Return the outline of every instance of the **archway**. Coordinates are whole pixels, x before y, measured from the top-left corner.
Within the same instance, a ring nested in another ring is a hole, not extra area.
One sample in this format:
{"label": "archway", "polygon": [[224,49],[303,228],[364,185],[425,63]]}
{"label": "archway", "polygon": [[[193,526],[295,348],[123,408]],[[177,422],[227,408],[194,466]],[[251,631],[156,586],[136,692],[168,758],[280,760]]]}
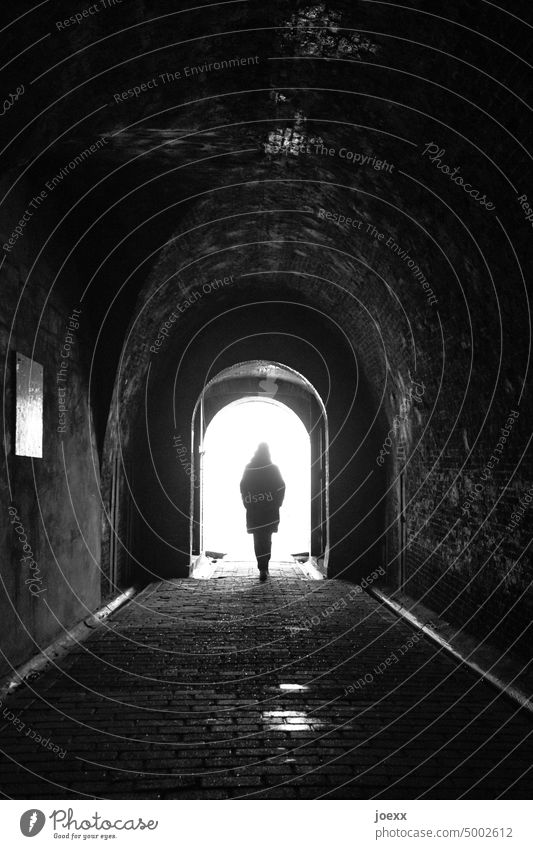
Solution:
{"label": "archway", "polygon": [[[135,510],[133,526],[133,554],[142,576],[163,578],[186,577],[196,571],[202,553],[200,479],[203,440],[207,427],[218,411],[233,401],[253,397],[274,397],[298,414],[311,438],[311,564],[329,577],[341,576],[361,580],[387,558],[395,558],[396,525],[387,530],[386,518],[395,506],[387,491],[388,469],[375,463],[386,434],[374,389],[363,368],[368,353],[359,356],[339,324],[322,310],[292,300],[280,310],[278,301],[266,305],[256,289],[246,293],[250,303],[233,305],[229,313],[216,311],[200,329],[183,321],[183,333],[173,333],[160,357],[151,361],[145,390],[139,372],[127,368],[127,385],[117,385],[117,405],[122,411],[120,431],[109,425],[110,448],[118,451],[125,446],[122,456],[133,464],[133,478],[128,474]],[[305,336],[295,336],[294,327],[305,327]],[[387,550],[383,542],[391,536]],[[118,402],[121,391],[126,401]],[[243,295],[235,290],[237,301]]]}
{"label": "archway", "polygon": [[[273,538],[273,557],[277,559],[296,554],[306,555],[325,575],[329,553],[329,450],[327,416],[322,400],[312,385],[299,373],[283,364],[265,360],[249,360],[226,368],[207,383],[197,401],[193,415],[191,439],[192,470],[191,479],[191,567],[207,549],[223,553],[231,552],[248,560],[253,559],[252,546],[245,529],[245,516],[238,486],[244,469],[260,440],[271,445],[273,459],[281,468],[287,487],[279,534]],[[217,505],[224,501],[225,521],[217,512]],[[224,452],[224,442],[231,442],[231,450]]]}
{"label": "archway", "polygon": [[[286,491],[278,533],[273,536],[272,560],[288,560],[292,554],[310,554],[311,516],[311,443],[309,435],[300,418],[286,405],[271,398],[251,397],[232,402],[224,407],[214,416],[206,430],[203,444],[201,486],[202,513],[201,542],[202,550],[224,552],[232,559],[252,559],[253,551],[244,524],[245,514],[241,500],[239,484],[244,468],[260,441],[269,443],[273,462],[279,466],[286,485]],[[264,498],[272,498],[272,494],[265,493]]]}

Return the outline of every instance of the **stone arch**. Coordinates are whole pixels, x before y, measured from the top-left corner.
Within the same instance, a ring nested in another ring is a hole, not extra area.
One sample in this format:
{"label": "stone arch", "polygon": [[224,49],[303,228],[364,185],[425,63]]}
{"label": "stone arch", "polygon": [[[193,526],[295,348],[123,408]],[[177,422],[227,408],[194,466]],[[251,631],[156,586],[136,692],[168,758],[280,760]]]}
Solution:
{"label": "stone arch", "polygon": [[191,562],[202,553],[200,519],[202,494],[197,485],[200,467],[203,436],[216,415],[227,406],[247,397],[252,398],[258,391],[258,382],[266,376],[277,385],[275,402],[288,408],[299,418],[309,436],[311,452],[310,555],[323,573],[327,573],[330,547],[329,532],[329,432],[327,412],[323,401],[316,389],[302,374],[282,363],[262,360],[238,363],[213,377],[202,390],[194,408],[191,429],[191,461],[192,465],[191,488]]}
{"label": "stone arch", "polygon": [[[293,275],[271,287],[271,295],[285,296],[265,304],[263,290],[248,284],[245,298],[237,286],[233,305],[219,295],[199,333],[191,327],[188,339],[175,334],[162,357],[150,366],[147,387],[139,381],[137,398],[130,388],[125,395],[112,432],[116,441],[129,446],[128,455],[137,458],[130,488],[142,535],[134,559],[140,569],[152,575],[188,574],[189,562],[188,540],[189,520],[188,478],[177,483],[167,480],[171,440],[179,435],[190,453],[191,445],[188,432],[193,410],[212,365],[212,345],[218,345],[220,366],[229,367],[245,360],[271,360],[273,347],[282,353],[278,361],[305,376],[334,411],[330,439],[334,460],[331,473],[335,480],[335,502],[330,509],[330,574],[365,575],[377,560],[383,563],[386,503],[386,470],[377,468],[375,460],[386,429],[376,393],[363,368],[364,356],[355,351],[341,324],[312,304],[288,299],[291,283],[300,278]],[[161,524],[164,507],[174,515]],[[316,341],[326,348],[326,354],[317,352]],[[234,329],[248,330],[235,339]],[[130,383],[128,372],[117,379]],[[153,470],[153,491],[147,484]],[[219,312],[226,305],[225,322]],[[279,303],[283,303],[283,316],[279,311]],[[157,516],[151,515],[157,502]],[[140,400],[142,410],[134,410]],[[160,565],[153,569],[155,559]]]}

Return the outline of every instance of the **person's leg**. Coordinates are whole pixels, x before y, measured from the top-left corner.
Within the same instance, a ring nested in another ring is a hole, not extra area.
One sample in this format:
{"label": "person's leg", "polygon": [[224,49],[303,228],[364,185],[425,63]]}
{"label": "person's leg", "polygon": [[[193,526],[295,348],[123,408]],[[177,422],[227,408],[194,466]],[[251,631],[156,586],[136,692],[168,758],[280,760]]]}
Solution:
{"label": "person's leg", "polygon": [[269,562],[271,557],[272,543],[272,531],[265,531],[264,546],[264,550],[265,564],[268,569]]}
{"label": "person's leg", "polygon": [[271,534],[261,529],[256,530],[258,531],[254,531],[254,549],[257,560],[258,569],[262,572],[267,570],[271,552]]}

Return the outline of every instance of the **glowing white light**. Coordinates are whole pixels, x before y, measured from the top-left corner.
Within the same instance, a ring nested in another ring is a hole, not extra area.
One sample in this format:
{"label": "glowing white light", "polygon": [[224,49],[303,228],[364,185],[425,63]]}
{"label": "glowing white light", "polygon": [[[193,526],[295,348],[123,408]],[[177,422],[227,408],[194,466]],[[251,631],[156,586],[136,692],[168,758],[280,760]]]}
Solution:
{"label": "glowing white light", "polygon": [[253,560],[253,537],[246,533],[246,515],[241,499],[239,485],[246,465],[252,457],[259,442],[266,442],[270,445],[272,461],[279,467],[286,484],[286,497],[280,512],[279,532],[273,535],[272,560],[290,560],[290,553],[309,551],[310,531],[310,442],[308,433],[298,416],[286,406],[270,399],[247,399],[225,406],[211,421],[204,438],[203,485],[203,512],[204,550],[214,550],[228,553],[228,559],[240,559]]}

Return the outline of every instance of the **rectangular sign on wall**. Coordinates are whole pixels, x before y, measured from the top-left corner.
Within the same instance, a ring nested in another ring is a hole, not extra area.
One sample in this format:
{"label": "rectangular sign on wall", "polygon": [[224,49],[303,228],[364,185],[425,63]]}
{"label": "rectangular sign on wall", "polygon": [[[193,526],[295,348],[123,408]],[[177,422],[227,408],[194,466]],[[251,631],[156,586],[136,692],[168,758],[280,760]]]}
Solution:
{"label": "rectangular sign on wall", "polygon": [[16,430],[15,451],[16,455],[42,458],[43,431],[43,366],[18,352],[16,358]]}

